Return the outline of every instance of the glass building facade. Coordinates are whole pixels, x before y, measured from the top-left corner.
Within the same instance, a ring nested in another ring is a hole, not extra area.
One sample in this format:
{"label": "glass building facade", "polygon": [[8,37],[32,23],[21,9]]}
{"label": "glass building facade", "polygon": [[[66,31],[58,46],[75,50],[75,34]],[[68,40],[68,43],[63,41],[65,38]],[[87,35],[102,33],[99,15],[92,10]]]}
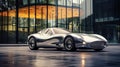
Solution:
{"label": "glass building facade", "polygon": [[0,0],[0,41],[1,45],[3,43],[7,44],[6,43],[10,44],[15,43],[26,43],[27,36],[30,34],[35,33],[42,29],[50,27],[59,27],[68,29],[68,30],[73,32],[90,33],[94,33],[93,30],[93,0]]}
{"label": "glass building facade", "polygon": [[100,34],[107,38],[107,40],[111,43],[120,43],[120,0],[93,0],[93,9],[94,23],[93,22],[94,26],[93,24],[94,32],[95,33]]}

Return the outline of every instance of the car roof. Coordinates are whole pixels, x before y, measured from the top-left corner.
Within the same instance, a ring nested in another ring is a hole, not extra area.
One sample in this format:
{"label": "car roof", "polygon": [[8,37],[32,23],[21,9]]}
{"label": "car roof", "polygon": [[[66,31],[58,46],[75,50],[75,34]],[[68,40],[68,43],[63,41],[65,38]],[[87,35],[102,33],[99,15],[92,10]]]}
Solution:
{"label": "car roof", "polygon": [[62,34],[71,33],[69,31],[62,28],[46,28],[50,30],[55,34]]}

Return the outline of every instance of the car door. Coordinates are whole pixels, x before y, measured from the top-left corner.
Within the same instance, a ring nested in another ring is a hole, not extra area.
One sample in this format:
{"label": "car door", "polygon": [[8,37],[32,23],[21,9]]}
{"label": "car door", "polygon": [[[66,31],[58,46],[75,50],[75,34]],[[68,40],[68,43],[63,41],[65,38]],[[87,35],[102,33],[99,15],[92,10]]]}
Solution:
{"label": "car door", "polygon": [[57,39],[51,36],[53,36],[53,32],[49,29],[47,29],[43,31],[42,32],[40,35],[42,39],[42,43],[41,41],[38,45],[41,47],[56,47],[56,45],[52,44],[57,41],[59,40],[55,40]]}

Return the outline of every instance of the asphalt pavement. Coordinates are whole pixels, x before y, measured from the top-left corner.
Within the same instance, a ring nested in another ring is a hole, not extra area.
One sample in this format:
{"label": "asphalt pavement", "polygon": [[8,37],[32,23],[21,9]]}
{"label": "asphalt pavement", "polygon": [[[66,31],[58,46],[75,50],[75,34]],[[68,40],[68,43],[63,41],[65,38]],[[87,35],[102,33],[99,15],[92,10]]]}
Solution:
{"label": "asphalt pavement", "polygon": [[13,46],[9,47],[0,47],[0,67],[120,67],[120,46],[109,46],[102,51],[101,52],[97,52],[91,49],[78,49],[77,51],[73,52],[66,51],[62,50],[63,51],[57,51],[56,49],[50,48],[41,48],[38,50],[31,50],[27,47],[29,46]]}

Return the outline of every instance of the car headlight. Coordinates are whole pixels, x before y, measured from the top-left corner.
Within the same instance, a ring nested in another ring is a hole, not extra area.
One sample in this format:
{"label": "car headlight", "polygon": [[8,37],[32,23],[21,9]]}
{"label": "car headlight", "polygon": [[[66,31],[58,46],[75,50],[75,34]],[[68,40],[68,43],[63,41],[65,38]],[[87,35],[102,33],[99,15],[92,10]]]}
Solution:
{"label": "car headlight", "polygon": [[86,44],[86,42],[83,42],[83,44]]}

